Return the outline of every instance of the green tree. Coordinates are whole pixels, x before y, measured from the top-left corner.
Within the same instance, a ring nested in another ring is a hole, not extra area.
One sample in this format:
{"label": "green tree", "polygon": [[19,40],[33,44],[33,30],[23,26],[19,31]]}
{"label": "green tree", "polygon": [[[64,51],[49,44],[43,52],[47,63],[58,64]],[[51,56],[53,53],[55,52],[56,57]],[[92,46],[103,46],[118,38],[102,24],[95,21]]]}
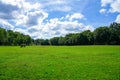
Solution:
{"label": "green tree", "polygon": [[1,28],[0,29],[0,45],[6,45],[7,41],[7,33],[5,29]]}
{"label": "green tree", "polygon": [[51,38],[49,41],[50,45],[59,45],[59,37],[53,37],[55,38]]}
{"label": "green tree", "polygon": [[108,44],[109,42],[110,32],[108,27],[101,27],[97,28],[94,32],[94,44]]}
{"label": "green tree", "polygon": [[63,37],[59,37],[58,44],[61,45],[65,45],[65,38]]}
{"label": "green tree", "polygon": [[14,37],[14,32],[11,30],[9,30],[7,31],[8,35],[8,45],[14,45],[15,35]]}
{"label": "green tree", "polygon": [[120,44],[120,23],[112,23],[110,26],[109,31],[110,29],[110,35],[109,44]]}
{"label": "green tree", "polygon": [[85,36],[86,40],[85,38],[86,42],[85,44],[90,45],[94,44],[94,40],[93,33],[89,30],[87,30],[81,33]]}

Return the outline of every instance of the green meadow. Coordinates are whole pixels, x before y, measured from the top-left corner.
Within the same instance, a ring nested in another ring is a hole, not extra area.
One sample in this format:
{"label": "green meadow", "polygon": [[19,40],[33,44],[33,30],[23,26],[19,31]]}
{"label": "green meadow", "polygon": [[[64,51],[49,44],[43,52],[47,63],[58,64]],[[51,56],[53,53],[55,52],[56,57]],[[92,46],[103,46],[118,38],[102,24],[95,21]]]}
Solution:
{"label": "green meadow", "polygon": [[120,46],[28,46],[24,48],[20,48],[19,46],[0,46],[0,80],[120,80]]}

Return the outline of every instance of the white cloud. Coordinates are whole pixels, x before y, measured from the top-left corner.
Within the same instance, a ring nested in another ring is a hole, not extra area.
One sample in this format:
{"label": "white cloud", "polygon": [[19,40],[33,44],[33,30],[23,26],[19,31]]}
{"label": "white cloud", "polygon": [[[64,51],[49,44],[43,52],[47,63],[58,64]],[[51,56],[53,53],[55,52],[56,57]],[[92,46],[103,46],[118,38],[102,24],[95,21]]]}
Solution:
{"label": "white cloud", "polygon": [[15,21],[16,22],[16,26],[21,25],[25,25],[27,23],[28,17],[26,15],[22,14],[20,14]]}
{"label": "white cloud", "polygon": [[119,12],[120,14],[120,0],[117,0],[112,3],[111,4],[111,9],[108,11],[113,12]]}
{"label": "white cloud", "polygon": [[4,28],[9,30],[9,29],[13,30],[14,28],[15,27],[8,22],[4,20],[0,19],[0,27]]}
{"label": "white cloud", "polygon": [[15,28],[14,31],[26,34],[26,35],[30,33],[27,32],[27,30],[20,28]]}
{"label": "white cloud", "polygon": [[46,4],[45,5],[49,6],[50,5],[56,5],[67,4],[67,1],[65,0],[54,0],[56,1],[50,0],[45,0],[43,1],[45,2],[41,1]]}
{"label": "white cloud", "polygon": [[19,15],[17,20],[16,21],[16,25],[20,25],[29,26],[34,26],[42,23],[44,19],[46,19],[48,17],[48,13],[47,13],[43,11],[39,11],[41,10],[38,11],[30,12],[26,15]]}
{"label": "white cloud", "polygon": [[[78,20],[72,21],[68,20],[70,19],[72,15],[68,15],[70,16],[66,18],[65,17],[62,17],[66,19],[63,19],[61,21],[61,18],[55,18],[51,19],[45,24],[39,25],[39,27],[35,26],[37,27],[33,26],[35,27],[29,30],[33,30],[31,32],[35,33],[35,34],[36,35],[31,35],[34,37],[39,34],[40,35],[35,37],[44,38],[49,38],[57,36],[64,36],[69,33],[77,33],[85,30],[89,30],[93,31],[94,29],[92,26],[88,25],[84,25],[84,24],[77,21]],[[38,31],[40,33],[36,33]]]}
{"label": "white cloud", "polygon": [[63,5],[65,6],[59,6],[55,5],[57,6],[49,7],[51,8],[47,10],[50,11],[61,11],[66,12],[71,11],[71,7],[67,6]]}
{"label": "white cloud", "polygon": [[39,3],[35,3],[33,4],[29,2],[26,2],[26,0],[1,0],[2,3],[10,5],[19,7],[20,9],[24,9],[24,11],[32,10],[33,9],[37,9],[41,7],[41,4]]}
{"label": "white cloud", "polygon": [[116,19],[115,21],[119,23],[120,23],[120,14],[119,14]]}
{"label": "white cloud", "polygon": [[[115,12],[120,12],[120,0],[101,0],[101,6],[105,8],[106,8],[108,12],[114,13]],[[109,6],[111,7],[107,9],[107,7],[108,6]]]}
{"label": "white cloud", "polygon": [[[76,12],[77,11],[82,12],[85,8],[86,6],[89,2],[89,0],[36,0],[42,4],[42,8],[46,10],[45,11],[49,12],[50,11],[57,11],[68,12],[75,11]],[[80,6],[79,7],[75,5],[78,3]]]}
{"label": "white cloud", "polygon": [[79,13],[72,13],[74,14],[69,15],[71,14],[67,14],[65,17],[61,17],[60,20],[66,20],[71,21],[83,19],[84,21],[85,18],[83,14]]}
{"label": "white cloud", "polygon": [[68,15],[70,16],[68,17],[67,18],[63,16],[63,19],[59,18],[54,18],[49,20],[45,23],[36,25],[34,26],[28,27],[26,31],[23,30],[23,31],[20,29],[15,30],[23,33],[25,32],[26,35],[26,33],[28,34],[32,37],[36,39],[37,38],[42,38],[47,39],[52,37],[63,36],[64,36],[69,33],[77,33],[85,30],[89,30],[93,31],[94,29],[92,26],[88,25],[84,25],[84,24],[77,21],[77,20],[72,21],[68,20],[70,19],[72,15]]}
{"label": "white cloud", "polygon": [[43,0],[39,1],[42,5],[42,9],[43,8],[47,11],[58,11],[67,12],[71,11],[72,7],[68,5],[71,3],[68,3],[72,1],[62,0],[53,0],[55,1],[51,0],[46,0],[42,1]]}
{"label": "white cloud", "polygon": [[99,12],[103,14],[106,13],[106,9],[101,9]]}
{"label": "white cloud", "polygon": [[[114,13],[120,13],[120,0],[101,0],[101,6],[105,8],[106,9],[105,12]],[[119,14],[116,18],[115,22],[116,20],[116,22],[120,22],[119,19],[120,21],[119,17],[120,18]],[[105,11],[101,9],[100,11],[101,13]],[[110,8],[106,7],[109,6],[110,6]]]}
{"label": "white cloud", "polygon": [[12,13],[16,13],[14,12],[19,10],[18,6],[4,3],[0,1],[0,18],[3,19],[8,19],[6,20],[11,19],[15,19],[15,15],[14,17],[15,14],[13,15],[14,14]]}
{"label": "white cloud", "polygon": [[[93,31],[95,29],[92,26],[83,24],[84,23],[79,22],[80,19],[84,19],[84,15],[80,13],[71,12],[74,14],[69,13],[69,14],[60,18],[53,18],[49,17],[49,11],[57,11],[68,12],[72,10],[72,6],[68,6],[68,4],[72,1],[62,0],[54,0],[56,1],[50,0],[46,0],[38,2],[32,3],[31,1],[31,3],[24,0],[1,0],[0,3],[0,19],[1,17],[0,24],[1,26],[7,29],[11,29],[15,31],[17,31],[22,33],[27,34],[34,38],[49,38],[57,36],[63,36],[69,33],[75,33],[80,32],[84,30],[89,30]],[[14,24],[9,23],[11,22],[12,20]]]}
{"label": "white cloud", "polygon": [[101,6],[103,7],[107,5],[112,3],[112,2],[116,0],[101,0]]}
{"label": "white cloud", "polygon": [[0,18],[3,19],[7,19],[5,20],[11,19],[9,20],[14,19],[14,22],[15,20],[17,26],[20,25],[27,26],[29,26],[34,25],[32,26],[39,24],[37,23],[42,23],[43,20],[48,17],[48,13],[47,13],[41,9],[41,4],[39,3],[31,3],[27,2],[24,0],[12,0],[6,1],[8,0],[4,0],[0,1]]}
{"label": "white cloud", "polygon": [[94,27],[90,25],[86,25],[84,28],[84,30],[87,30],[94,31]]}
{"label": "white cloud", "polygon": [[71,21],[75,19],[80,19],[84,18],[84,15],[80,13],[73,13],[75,14],[71,15],[69,20],[71,20]]}

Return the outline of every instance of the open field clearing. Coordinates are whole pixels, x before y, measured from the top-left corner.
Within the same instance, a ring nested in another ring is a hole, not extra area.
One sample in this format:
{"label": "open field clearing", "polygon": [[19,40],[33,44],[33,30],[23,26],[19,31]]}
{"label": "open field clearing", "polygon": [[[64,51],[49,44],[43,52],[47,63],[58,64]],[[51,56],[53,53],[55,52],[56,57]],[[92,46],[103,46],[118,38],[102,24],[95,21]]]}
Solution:
{"label": "open field clearing", "polygon": [[0,46],[0,80],[120,80],[120,46],[28,46],[24,48],[20,48],[19,46]]}

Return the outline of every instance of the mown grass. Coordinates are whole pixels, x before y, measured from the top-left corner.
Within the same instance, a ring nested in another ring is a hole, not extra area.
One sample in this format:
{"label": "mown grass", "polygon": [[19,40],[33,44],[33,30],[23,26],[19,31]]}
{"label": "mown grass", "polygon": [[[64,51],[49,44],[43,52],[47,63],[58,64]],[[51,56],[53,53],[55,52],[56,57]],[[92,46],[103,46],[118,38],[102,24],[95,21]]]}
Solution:
{"label": "mown grass", "polygon": [[13,47],[9,46],[5,47],[4,46],[0,46],[0,80],[120,80],[120,46],[31,46],[23,48],[18,47],[20,46]]}

